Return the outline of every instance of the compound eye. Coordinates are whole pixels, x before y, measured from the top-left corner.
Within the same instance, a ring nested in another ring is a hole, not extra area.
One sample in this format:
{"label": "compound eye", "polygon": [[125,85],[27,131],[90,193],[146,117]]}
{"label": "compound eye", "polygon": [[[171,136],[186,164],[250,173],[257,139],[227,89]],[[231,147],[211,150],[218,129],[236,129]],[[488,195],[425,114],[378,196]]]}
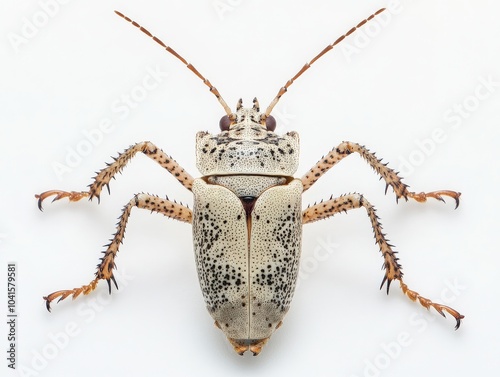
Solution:
{"label": "compound eye", "polygon": [[229,131],[230,126],[231,122],[228,115],[224,115],[220,120],[219,124],[221,131]]}
{"label": "compound eye", "polygon": [[272,132],[275,130],[276,126],[276,121],[274,117],[270,115],[266,118],[266,128],[267,130]]}

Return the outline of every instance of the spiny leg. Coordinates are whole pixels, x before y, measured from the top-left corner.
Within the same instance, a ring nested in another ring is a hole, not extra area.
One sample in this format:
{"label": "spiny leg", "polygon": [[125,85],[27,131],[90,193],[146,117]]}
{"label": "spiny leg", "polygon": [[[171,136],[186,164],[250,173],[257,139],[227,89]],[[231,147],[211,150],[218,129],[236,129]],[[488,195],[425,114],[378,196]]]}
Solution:
{"label": "spiny leg", "polygon": [[464,316],[455,310],[447,306],[433,302],[414,291],[409,289],[403,281],[403,274],[401,265],[398,262],[399,258],[396,257],[396,252],[392,250],[393,245],[390,245],[385,237],[375,209],[362,195],[355,193],[333,198],[312,206],[303,211],[303,224],[305,224],[330,217],[338,213],[361,207],[365,208],[369,216],[374,234],[375,240],[384,258],[383,268],[385,268],[385,274],[380,289],[387,283],[387,293],[389,293],[390,284],[394,280],[398,280],[403,293],[409,297],[412,301],[418,301],[421,305],[428,309],[432,307],[443,316],[445,311],[452,315],[456,320],[456,325],[455,329],[458,329]]}
{"label": "spiny leg", "polygon": [[359,154],[386,182],[386,193],[389,186],[393,188],[397,200],[402,197],[406,200],[411,198],[419,202],[424,202],[429,198],[434,198],[444,202],[443,196],[448,196],[454,199],[456,203],[456,209],[458,206],[461,193],[448,190],[435,191],[426,193],[422,192],[418,193],[409,191],[407,186],[393,169],[389,168],[386,163],[381,163],[382,159],[378,159],[374,153],[370,152],[367,148],[356,143],[348,142],[342,142],[340,145],[333,149],[325,156],[320,159],[313,168],[312,168],[301,178],[304,192],[311,187],[319,178],[340,161],[347,156],[355,152]]}
{"label": "spiny leg", "polygon": [[102,189],[105,185],[109,191],[109,183],[112,178],[123,169],[132,158],[139,152],[141,152],[158,163],[177,179],[181,184],[189,190],[191,190],[193,179],[176,161],[166,154],[160,149],[150,142],[146,141],[133,145],[127,149],[116,158],[113,163],[107,163],[107,166],[97,173],[92,184],[90,184],[88,191],[77,192],[73,191],[69,192],[57,190],[50,190],[34,196],[38,199],[38,207],[42,211],[42,201],[51,196],[55,196],[53,201],[68,197],[70,201],[77,201],[87,196],[91,200],[95,197],[99,200]]}
{"label": "spiny leg", "polygon": [[116,281],[113,275],[113,270],[115,266],[114,260],[119,250],[119,247],[123,240],[126,226],[129,217],[131,213],[132,208],[136,207],[160,213],[170,218],[188,223],[192,223],[192,211],[187,207],[179,203],[165,199],[159,198],[158,196],[143,194],[137,194],[124,206],[122,215],[121,215],[117,224],[117,229],[112,240],[108,245],[103,257],[97,267],[95,278],[87,285],[81,287],[68,290],[62,290],[52,293],[45,297],[47,309],[50,311],[50,304],[54,299],[59,298],[58,302],[70,296],[74,299],[82,293],[86,295],[93,291],[96,287],[99,280],[106,280],[111,294],[111,280],[118,289]]}

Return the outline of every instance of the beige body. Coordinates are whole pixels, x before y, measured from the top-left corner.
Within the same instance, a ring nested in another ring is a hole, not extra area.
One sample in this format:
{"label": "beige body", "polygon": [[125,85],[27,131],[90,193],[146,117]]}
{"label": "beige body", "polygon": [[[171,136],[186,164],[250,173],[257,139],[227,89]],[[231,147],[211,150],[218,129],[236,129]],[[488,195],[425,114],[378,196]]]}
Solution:
{"label": "beige body", "polygon": [[102,191],[139,151],[156,162],[194,194],[194,211],[179,202],[144,193],[137,194],[125,205],[114,235],[98,265],[95,277],[89,284],[76,288],[54,292],[44,297],[49,312],[51,302],[92,292],[100,280],[106,280],[111,293],[111,281],[117,286],[113,273],[116,255],[123,240],[127,222],[134,207],[145,209],[192,225],[197,268],[203,295],[208,309],[216,324],[227,336],[237,353],[242,354],[249,349],[256,356],[273,332],[281,323],[290,305],[296,283],[301,247],[302,225],[333,216],[353,209],[364,208],[370,220],[376,242],[384,260],[383,265],[385,272],[381,288],[386,284],[388,293],[391,282],[397,280],[404,294],[428,309],[432,307],[442,315],[448,313],[454,317],[458,329],[464,316],[452,308],[433,302],[410,289],[403,281],[403,273],[392,245],[388,243],[374,208],[362,194],[354,193],[328,198],[301,211],[301,195],[331,168],[347,156],[357,153],[374,169],[386,183],[386,189],[391,186],[397,198],[412,199],[424,203],[429,197],[444,201],[443,196],[454,198],[458,208],[460,193],[448,190],[418,193],[409,191],[398,175],[364,146],[346,141],[333,148],[299,179],[293,177],[299,162],[299,141],[297,133],[291,131],[282,136],[274,133],[277,121],[269,114],[290,85],[318,59],[355,31],[384,10],[380,9],[326,47],[283,86],[265,112],[261,113],[256,98],[253,108],[243,108],[240,100],[233,114],[215,87],[179,54],[137,23],[119,12],[117,14],[138,28],[181,61],[207,85],[227,112],[220,122],[221,133],[214,135],[204,132],[198,132],[196,144],[197,166],[203,177],[195,179],[180,166],[175,160],[149,141],[140,142],[129,147],[96,175],[87,192],[52,190],[37,195],[39,209],[46,198],[53,196],[55,201],[65,197],[74,202],[84,198],[99,199]]}

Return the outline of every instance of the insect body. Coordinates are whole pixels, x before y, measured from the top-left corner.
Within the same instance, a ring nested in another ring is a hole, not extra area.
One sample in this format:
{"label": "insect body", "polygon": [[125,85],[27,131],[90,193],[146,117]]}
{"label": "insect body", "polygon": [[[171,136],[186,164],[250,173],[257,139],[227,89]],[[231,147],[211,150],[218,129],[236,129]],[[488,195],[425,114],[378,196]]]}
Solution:
{"label": "insect body", "polygon": [[381,9],[329,45],[282,87],[265,112],[261,112],[256,98],[252,108],[244,108],[240,99],[233,114],[215,87],[177,53],[137,23],[120,13],[116,13],[140,29],[180,60],[209,87],[226,111],[220,122],[221,132],[215,135],[204,132],[198,132],[196,143],[197,166],[202,176],[194,179],[174,160],[149,141],[132,145],[96,176],[88,191],[83,192],[51,190],[37,196],[40,210],[44,199],[51,196],[56,200],[66,197],[75,202],[85,197],[99,199],[102,190],[136,153],[142,152],[162,166],[195,196],[193,210],[177,202],[146,194],[136,194],[125,207],[114,236],[98,266],[95,278],[87,285],[69,290],[57,291],[45,297],[47,310],[53,300],[90,293],[101,279],[106,280],[111,293],[111,282],[117,285],[113,276],[114,260],[119,249],[132,208],[136,207],[150,210],[180,221],[192,224],[195,256],[200,284],[205,303],[217,326],[224,332],[238,354],[242,354],[249,349],[256,356],[273,333],[280,325],[289,308],[297,278],[301,247],[302,225],[330,217],[338,213],[362,207],[367,211],[377,244],[383,256],[385,273],[381,288],[386,284],[388,293],[392,280],[398,280],[403,291],[410,299],[428,308],[432,307],[444,316],[445,311],[455,317],[457,329],[463,316],[454,309],[434,302],[409,289],[403,281],[403,273],[391,245],[386,240],[374,208],[363,195],[355,193],[329,199],[302,210],[301,197],[322,175],[348,155],[356,152],[386,181],[386,189],[391,186],[397,198],[414,199],[423,203],[428,197],[443,200],[443,196],[454,198],[458,207],[460,193],[445,190],[426,193],[410,192],[397,174],[366,148],[356,143],[343,142],[325,155],[301,178],[294,178],[299,159],[299,136],[293,131],[280,136],[274,132],[277,121],[269,114],[287,89],[311,64],[358,28],[385,9]]}

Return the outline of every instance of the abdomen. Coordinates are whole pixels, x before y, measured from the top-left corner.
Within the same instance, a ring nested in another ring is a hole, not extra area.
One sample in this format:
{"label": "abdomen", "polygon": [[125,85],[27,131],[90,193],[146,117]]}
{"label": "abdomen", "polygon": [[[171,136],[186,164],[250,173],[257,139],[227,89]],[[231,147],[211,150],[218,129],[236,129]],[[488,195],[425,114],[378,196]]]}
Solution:
{"label": "abdomen", "polygon": [[193,235],[195,254],[200,284],[207,308],[216,322],[229,339],[247,341],[267,339],[280,323],[288,310],[295,286],[297,276],[301,245],[301,203],[302,183],[298,180],[293,180],[288,183],[271,187],[260,193],[249,208],[247,195],[245,208],[242,200],[234,192],[223,186],[207,183],[202,179],[195,179],[193,186],[195,200],[193,212]]}

